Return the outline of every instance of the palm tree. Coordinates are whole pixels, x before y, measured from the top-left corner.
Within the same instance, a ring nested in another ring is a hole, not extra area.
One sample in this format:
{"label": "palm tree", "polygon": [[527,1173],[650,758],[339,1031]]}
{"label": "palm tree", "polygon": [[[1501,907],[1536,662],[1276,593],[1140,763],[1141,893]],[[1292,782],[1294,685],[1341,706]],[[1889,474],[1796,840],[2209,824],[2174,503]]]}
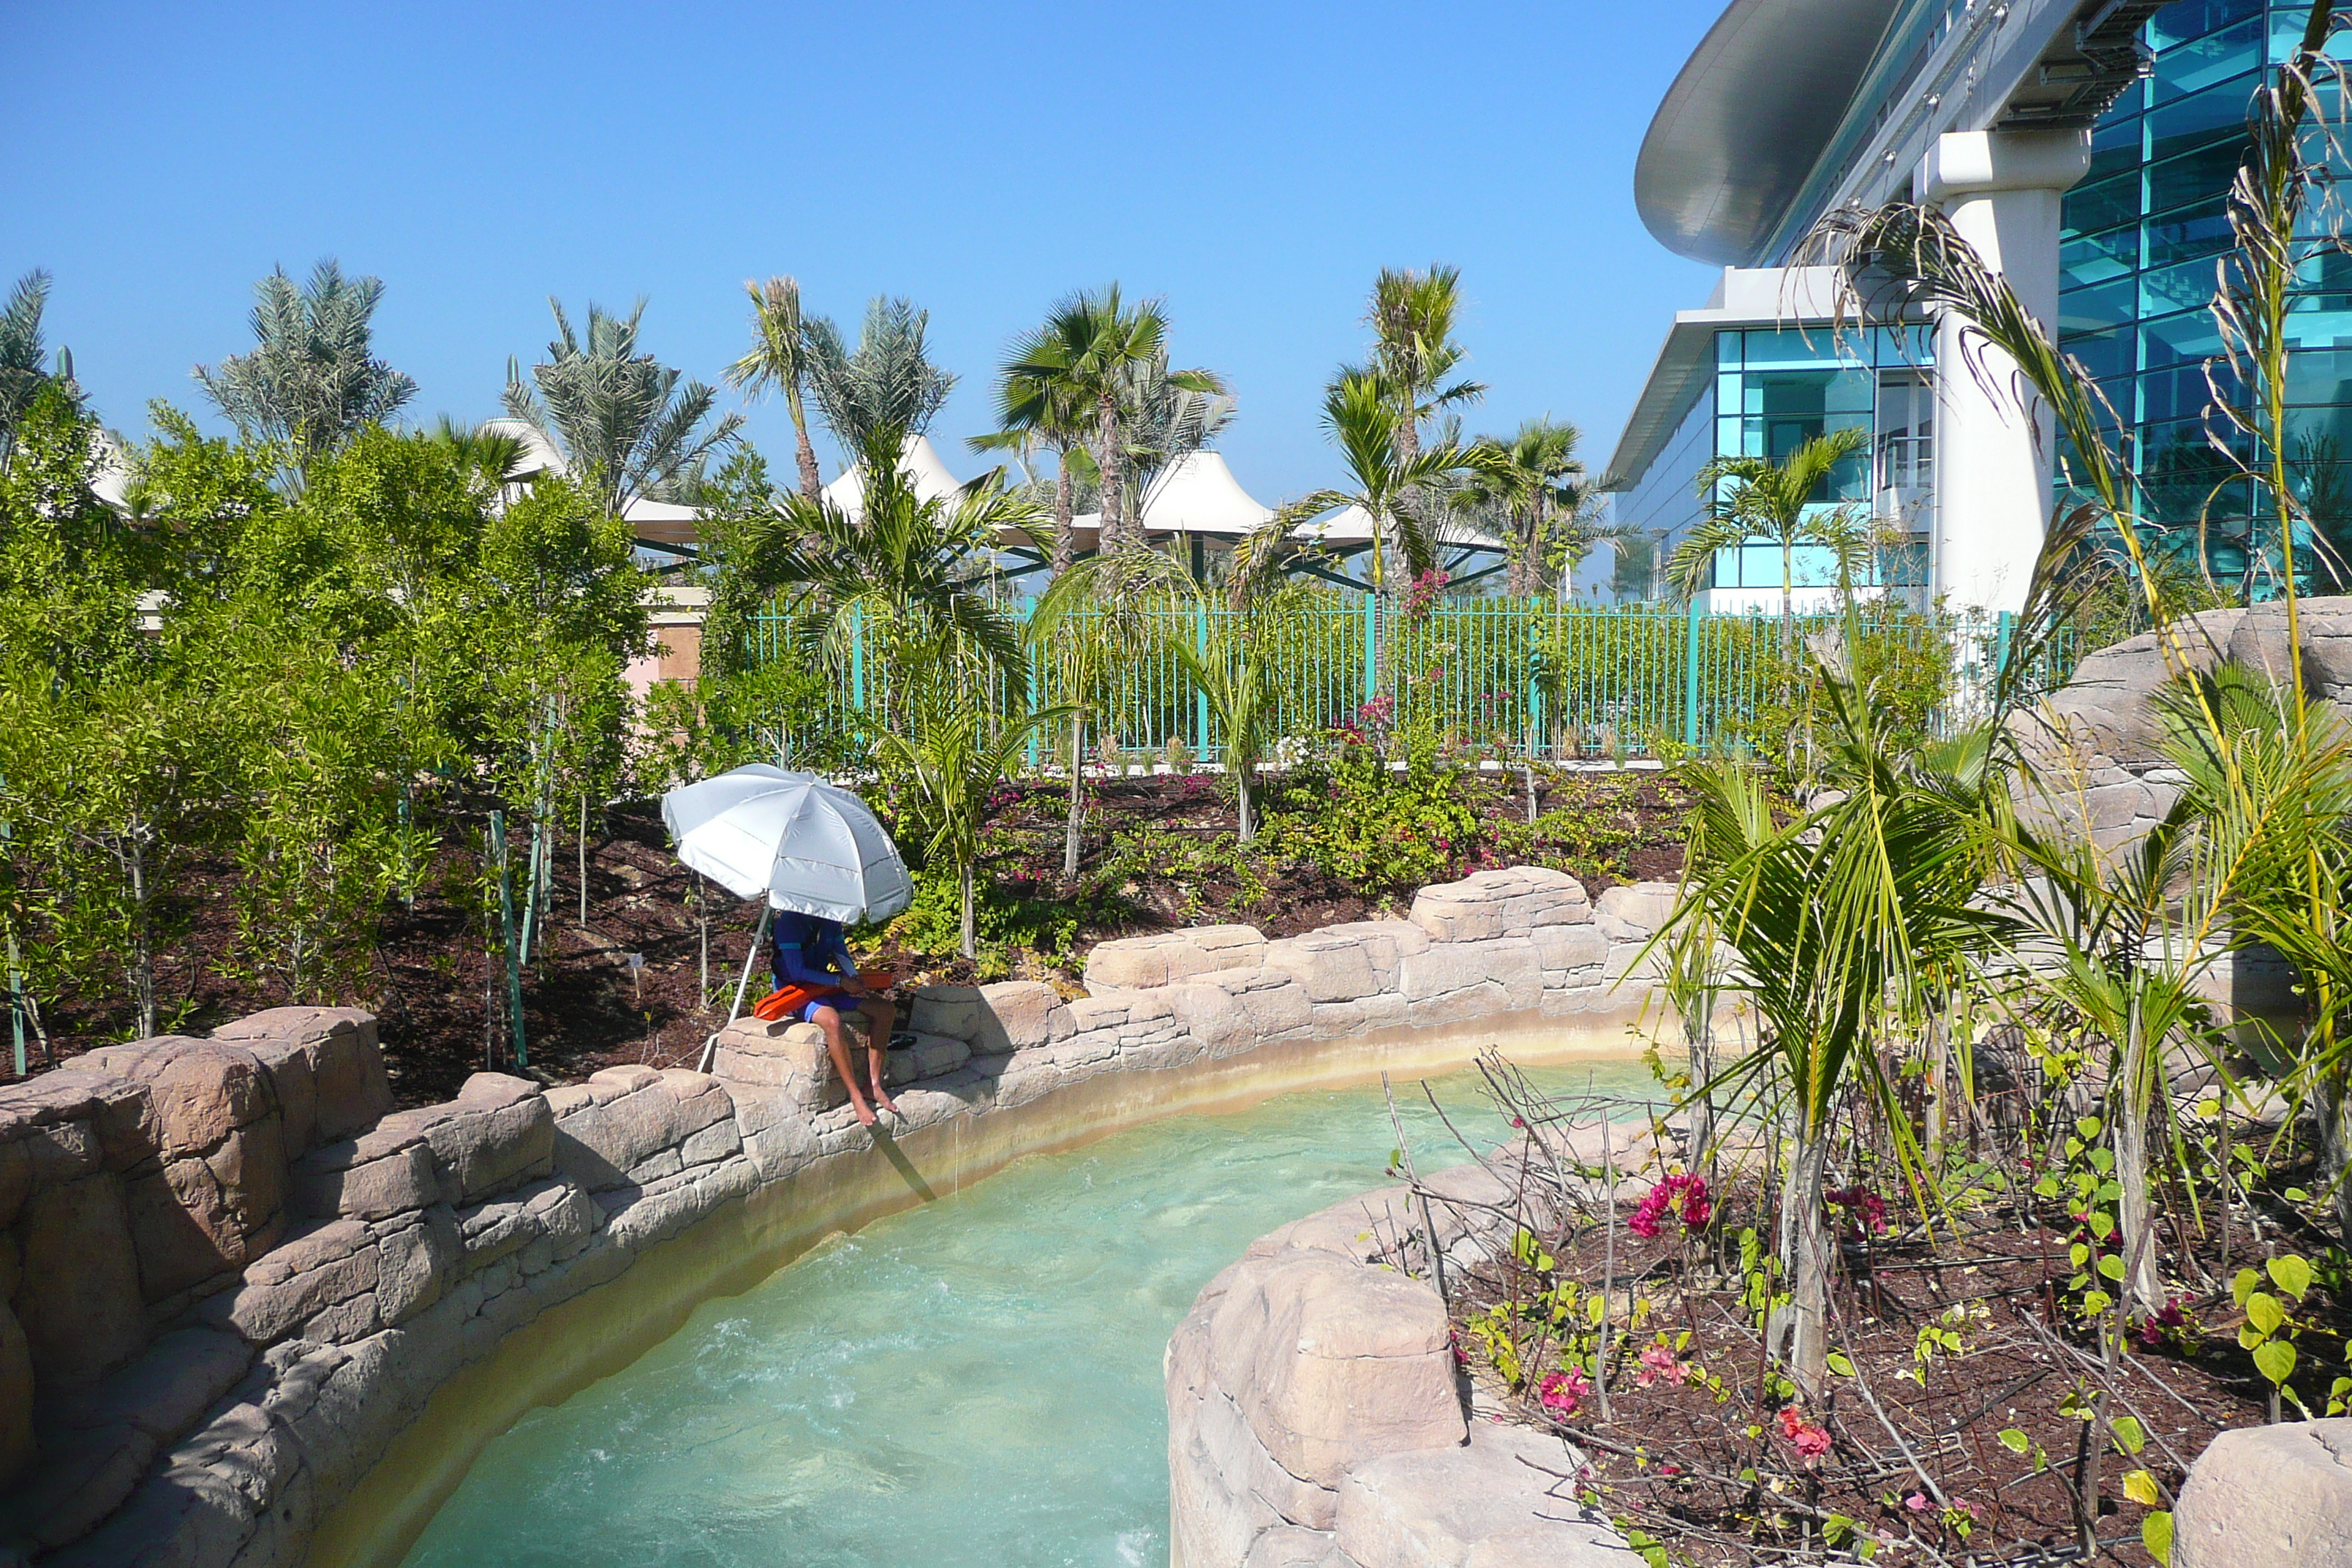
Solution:
{"label": "palm tree", "polygon": [[1155,637],[1159,624],[1150,611],[1167,595],[1191,593],[1193,580],[1173,562],[1153,551],[1099,552],[1059,573],[1037,603],[1025,631],[1034,661],[1058,669],[1065,700],[1058,710],[1069,717],[1070,767],[1065,835],[1064,877],[1075,880],[1079,869],[1084,816],[1085,728],[1105,674]]}
{"label": "palm tree", "polygon": [[947,862],[956,871],[959,892],[961,951],[965,959],[976,958],[976,872],[990,798],[996,784],[1013,770],[1015,761],[1033,731],[1061,717],[1059,710],[1046,710],[999,724],[978,704],[957,700],[925,708],[911,738],[887,733],[880,738],[879,756],[885,766],[901,774],[907,786],[899,796],[901,810],[924,836],[926,857]]}
{"label": "palm tree", "polygon": [[1286,595],[1258,598],[1228,616],[1209,616],[1200,648],[1178,634],[1170,642],[1181,664],[1207,702],[1223,737],[1226,765],[1235,785],[1238,842],[1252,843],[1255,833],[1252,793],[1256,768],[1275,736],[1288,640],[1279,634],[1289,609]]}
{"label": "palm tree", "polygon": [[[1825,805],[1784,823],[1776,820],[1770,786],[1754,769],[1732,763],[1700,764],[1686,773],[1696,804],[1681,900],[1654,944],[1669,949],[1685,926],[1711,930],[1735,957],[1723,987],[1746,994],[1762,1026],[1758,1045],[1729,1076],[1770,1072],[1790,1110],[1795,1142],[1787,1194],[1795,1341],[1790,1362],[1809,1398],[1822,1393],[1832,1242],[1824,1228],[1824,1179],[1842,1090],[1858,1079],[1904,1140],[1908,1127],[1873,1037],[1920,1026],[1927,994],[1917,977],[1989,950],[2007,926],[2001,916],[1971,907],[1985,858],[1978,824],[1942,790],[1923,787],[1907,773],[1870,692],[1835,671],[1821,669],[1818,674],[1831,718],[1828,772],[1841,791]],[[1916,1163],[1916,1146],[1900,1142],[1906,1159]]]}
{"label": "palm tree", "polygon": [[1798,545],[1826,544],[1838,552],[1842,571],[1852,565],[1848,554],[1859,531],[1859,508],[1850,504],[1825,512],[1811,510],[1839,462],[1868,445],[1868,431],[1848,427],[1807,438],[1781,464],[1759,456],[1723,457],[1706,463],[1696,478],[1696,489],[1706,505],[1706,516],[1676,547],[1666,567],[1670,580],[1687,597],[1709,584],[1717,552],[1759,539],[1779,546],[1781,568],[1781,642],[1786,650],[1793,637],[1793,556]]}
{"label": "palm tree", "polygon": [[1040,443],[1056,453],[1054,537],[1050,548],[1050,563],[1056,574],[1068,570],[1073,557],[1074,479],[1073,458],[1083,453],[1087,432],[1087,410],[1070,396],[1067,384],[1005,375],[999,379],[998,431],[969,439],[973,451],[1028,450]]}
{"label": "palm tree", "polygon": [[1488,459],[1486,470],[1456,494],[1459,504],[1492,506],[1503,515],[1510,545],[1507,592],[1517,597],[1536,594],[1552,545],[1552,521],[1555,512],[1573,523],[1590,497],[1584,465],[1575,453],[1581,436],[1575,425],[1554,422],[1549,416],[1526,421],[1512,437],[1484,437],[1476,444]]}
{"label": "palm tree", "polygon": [[[1126,516],[1126,447],[1123,425],[1130,410],[1132,369],[1163,360],[1168,321],[1160,301],[1149,300],[1130,307],[1123,302],[1117,282],[1097,292],[1081,290],[1055,304],[1042,325],[1016,340],[1003,368],[1006,405],[1038,395],[1086,419],[1101,479],[1101,548],[1114,552],[1132,545]],[[1165,371],[1164,383],[1171,388],[1203,395],[1223,393],[1222,380],[1205,370]]]}
{"label": "palm tree", "polygon": [[[1264,588],[1282,564],[1289,534],[1301,524],[1333,509],[1356,507],[1370,519],[1370,580],[1386,612],[1399,595],[1388,558],[1394,548],[1408,576],[1432,569],[1436,559],[1436,536],[1407,508],[1406,500],[1417,488],[1490,468],[1488,454],[1447,444],[1406,459],[1399,456],[1398,426],[1402,417],[1386,382],[1371,373],[1346,370],[1327,389],[1323,424],[1339,447],[1352,488],[1318,490],[1283,508],[1234,547],[1229,581],[1236,602]],[[1395,638],[1384,635],[1380,650],[1383,690]]]}
{"label": "palm tree", "polygon": [[462,470],[483,479],[493,490],[508,483],[529,457],[524,438],[509,430],[488,426],[466,427],[445,415],[440,416],[435,429],[422,437],[446,448]]}
{"label": "palm tree", "polygon": [[745,545],[748,556],[772,563],[762,574],[764,586],[783,592],[791,604],[793,637],[811,659],[845,670],[861,636],[871,636],[885,651],[885,721],[887,728],[910,709],[913,686],[950,685],[972,678],[975,666],[1003,679],[1015,693],[1025,690],[1028,669],[1016,621],[992,595],[995,540],[1003,529],[1036,527],[1040,521],[1035,504],[1005,490],[1000,471],[972,481],[954,500],[922,500],[899,463],[905,431],[887,424],[873,427],[860,461],[863,512],[856,522],[828,500],[786,495]]}
{"label": "palm tree", "polygon": [[299,467],[338,449],[362,426],[386,419],[415,396],[416,383],[372,353],[372,315],[381,300],[384,285],[375,277],[345,278],[334,258],[319,261],[307,283],[298,287],[280,268],[256,284],[257,303],[249,318],[257,346],[252,353],[225,359],[217,372],[199,364],[193,374],[217,407],[247,441],[272,440],[287,442]]}
{"label": "palm tree", "polygon": [[575,332],[560,301],[550,299],[560,336],[549,344],[549,359],[531,369],[537,392],[511,371],[502,401],[509,416],[523,422],[564,454],[572,472],[608,515],[622,516],[632,500],[684,494],[705,460],[737,439],[743,416],[731,413],[709,424],[717,393],[699,381],[678,385],[682,374],[638,349],[638,330],[646,301],[641,298],[625,319],[590,303],[584,339]]}
{"label": "palm tree", "polygon": [[951,391],[957,377],[929,361],[926,342],[928,314],[905,299],[877,297],[869,301],[855,353],[846,349],[838,328],[826,317],[807,318],[803,329],[806,375],[822,416],[846,458],[871,450],[873,432],[886,426],[896,427],[906,440],[922,436]]}
{"label": "palm tree", "polygon": [[1481,384],[1465,379],[1444,384],[1467,355],[1452,336],[1461,303],[1459,268],[1433,263],[1427,272],[1383,268],[1376,280],[1366,319],[1376,333],[1371,367],[1383,379],[1397,405],[1398,419],[1394,431],[1398,459],[1409,463],[1420,451],[1419,422],[1444,408],[1477,401],[1487,389]]}
{"label": "palm tree", "polygon": [[810,372],[810,356],[797,282],[791,276],[774,276],[763,285],[747,280],[745,289],[751,301],[755,337],[752,348],[730,365],[726,374],[729,383],[754,397],[772,388],[782,392],[795,432],[795,453],[802,496],[814,501],[820,493],[820,474],[808,434],[803,388]]}

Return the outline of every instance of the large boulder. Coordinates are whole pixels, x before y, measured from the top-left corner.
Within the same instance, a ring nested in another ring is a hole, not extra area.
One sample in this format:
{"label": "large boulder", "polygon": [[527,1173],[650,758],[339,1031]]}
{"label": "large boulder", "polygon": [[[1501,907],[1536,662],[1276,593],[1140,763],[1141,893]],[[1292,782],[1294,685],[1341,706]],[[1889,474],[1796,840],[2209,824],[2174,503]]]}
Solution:
{"label": "large boulder", "polygon": [[1084,981],[1089,993],[1156,987],[1219,971],[1263,966],[1267,942],[1255,928],[1240,924],[1222,924],[1190,928],[1138,938],[1118,939],[1098,943],[1088,952]]}
{"label": "large boulder", "polygon": [[26,1335],[37,1384],[44,1392],[90,1384],[136,1352],[145,1340],[146,1326],[138,1266],[121,1179],[111,1171],[101,1171],[37,1192],[27,1201],[17,1224],[25,1276],[14,1306]]}
{"label": "large boulder", "polygon": [[987,984],[979,988],[979,1010],[974,1031],[966,1037],[973,1054],[990,1055],[1043,1047],[1073,1036],[1076,1026],[1068,1005],[1053,987],[1039,982],[1013,981]]}
{"label": "large boulder", "polygon": [[288,1174],[277,1092],[271,1076],[255,1053],[240,1045],[173,1037],[89,1052],[91,1065],[144,1088],[150,1100],[155,1163],[133,1170],[127,1195],[145,1300],[157,1303],[238,1268],[268,1249],[282,1231]]}
{"label": "large boulder", "polygon": [[2352,1418],[2269,1425],[2224,1432],[2213,1439],[2193,1464],[2177,1500],[2172,1562],[2176,1568],[2352,1568]]}
{"label": "large boulder", "polygon": [[[378,1042],[377,1021],[372,1014],[351,1008],[288,1007],[266,1010],[215,1029],[213,1038],[247,1046],[288,1086],[307,1076],[311,1121],[307,1128],[289,1120],[289,1158],[297,1158],[316,1143],[349,1138],[372,1127],[393,1109],[393,1098]],[[298,1106],[304,1093],[296,1088],[281,1091],[282,1102]]]}
{"label": "large boulder", "polygon": [[1234,1270],[1210,1328],[1210,1356],[1216,1385],[1234,1399],[1258,1442],[1286,1473],[1324,1489],[1333,1489],[1351,1464],[1385,1452],[1460,1444],[1465,1433],[1443,1305],[1429,1286],[1397,1275],[1376,1273],[1327,1252],[1295,1250],[1245,1262]]}
{"label": "large boulder", "polygon": [[1569,1443],[1526,1428],[1480,1422],[1462,1446],[1389,1453],[1351,1468],[1339,1487],[1335,1544],[1357,1568],[1638,1568],[1643,1559],[1615,1535],[1605,1518],[1576,1500],[1574,1482],[1586,1461]]}
{"label": "large boulder", "polygon": [[378,1133],[421,1135],[432,1152],[441,1176],[441,1199],[453,1205],[469,1205],[548,1173],[553,1151],[554,1118],[541,1087],[529,1080],[498,1073],[478,1073],[469,1078],[456,1100],[387,1116],[378,1125]]}
{"label": "large boulder", "polygon": [[1410,918],[1439,942],[1465,942],[1507,936],[1524,936],[1539,928],[1584,922],[1591,918],[1591,910],[1581,883],[1566,872],[1539,867],[1519,867],[1479,871],[1461,881],[1423,887],[1414,899]]}

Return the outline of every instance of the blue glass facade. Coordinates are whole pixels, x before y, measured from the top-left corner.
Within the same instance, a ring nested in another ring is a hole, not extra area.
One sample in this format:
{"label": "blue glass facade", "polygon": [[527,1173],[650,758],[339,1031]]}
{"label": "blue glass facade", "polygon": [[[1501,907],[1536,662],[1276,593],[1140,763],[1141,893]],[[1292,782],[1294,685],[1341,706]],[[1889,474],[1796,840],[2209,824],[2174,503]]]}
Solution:
{"label": "blue glass facade", "polygon": [[[2249,486],[2210,443],[2204,410],[2211,400],[2204,363],[2221,347],[2209,305],[2217,286],[2217,258],[2231,243],[2224,201],[2243,151],[2246,107],[2265,69],[2293,52],[2310,13],[2308,5],[2246,0],[2180,0],[2152,16],[2146,30],[2154,67],[2098,123],[2090,174],[2063,201],[2059,340],[2090,369],[2135,442],[2147,515],[2182,552],[2196,549],[2201,521],[2207,563],[2216,580],[2261,595],[2272,542]],[[2314,247],[2304,267],[2305,288],[2292,315],[2291,460],[2318,527],[2342,539],[2352,506],[2342,459],[2352,434],[2352,260]]]}

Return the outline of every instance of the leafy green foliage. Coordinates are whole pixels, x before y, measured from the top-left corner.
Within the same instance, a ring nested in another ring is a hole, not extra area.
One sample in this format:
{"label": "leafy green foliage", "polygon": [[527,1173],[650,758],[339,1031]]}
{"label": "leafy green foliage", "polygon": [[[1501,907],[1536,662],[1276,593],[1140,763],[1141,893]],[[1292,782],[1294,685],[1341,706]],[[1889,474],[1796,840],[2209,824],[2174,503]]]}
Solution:
{"label": "leafy green foliage", "polygon": [[1293,770],[1269,791],[1269,832],[1280,849],[1317,867],[1327,875],[1372,892],[1398,892],[1452,877],[1479,836],[1479,817],[1465,797],[1462,775],[1425,755],[1411,756],[1402,771],[1393,770],[1373,746],[1348,743],[1332,754]]}

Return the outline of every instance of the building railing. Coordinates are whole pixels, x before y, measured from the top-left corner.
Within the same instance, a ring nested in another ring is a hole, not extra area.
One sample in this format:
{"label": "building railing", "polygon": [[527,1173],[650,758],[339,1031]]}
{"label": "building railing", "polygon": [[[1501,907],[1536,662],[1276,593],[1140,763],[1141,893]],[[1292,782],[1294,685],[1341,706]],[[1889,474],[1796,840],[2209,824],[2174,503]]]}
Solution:
{"label": "building railing", "polygon": [[[1839,615],[1708,614],[1695,606],[1580,606],[1547,598],[1445,601],[1417,618],[1382,614],[1371,594],[1331,590],[1271,633],[1281,638],[1275,735],[1314,737],[1348,730],[1433,728],[1453,744],[1510,758],[1645,757],[1665,751],[1717,751],[1738,747],[1779,695],[1781,640],[1841,637]],[[1202,761],[1217,759],[1224,743],[1207,699],[1192,686],[1171,646],[1180,637],[1202,650],[1234,610],[1169,601],[1146,607],[1090,679],[1089,746],[1107,734],[1121,752],[1162,752],[1172,739]],[[1949,666],[1937,727],[1988,709],[1996,672],[2012,657],[2013,616],[1932,616],[1882,604],[1864,610],[1867,635],[1921,670]],[[880,716],[889,703],[887,663],[871,635],[859,636],[833,682],[835,710],[791,726],[803,734],[855,729],[858,714]],[[772,659],[785,645],[786,615],[772,610],[755,617],[753,657]],[[2062,685],[2078,652],[2066,647],[2022,676],[2037,690]],[[1038,672],[1039,704],[1066,700],[1066,675],[1049,651]],[[1003,711],[1017,711],[1024,698],[999,687],[992,698]],[[1013,608],[1025,623],[1035,602],[1024,598]],[[1085,635],[1084,616],[1061,640]]]}

